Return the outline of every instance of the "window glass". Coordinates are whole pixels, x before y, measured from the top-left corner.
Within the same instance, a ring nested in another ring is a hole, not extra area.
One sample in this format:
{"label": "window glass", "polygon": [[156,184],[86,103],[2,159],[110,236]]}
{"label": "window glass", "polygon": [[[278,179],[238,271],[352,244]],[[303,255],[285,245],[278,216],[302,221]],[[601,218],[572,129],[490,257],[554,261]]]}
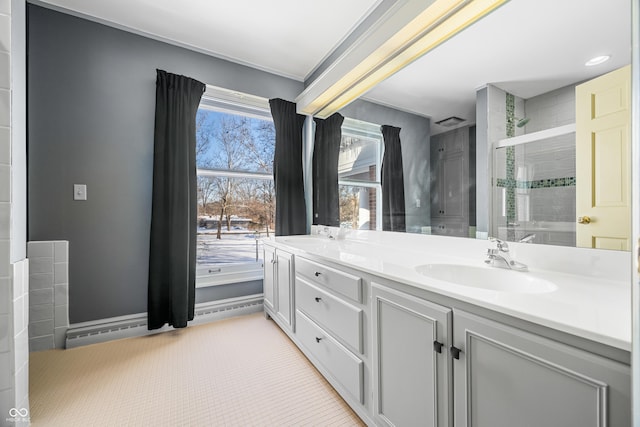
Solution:
{"label": "window glass", "polygon": [[201,105],[196,118],[196,160],[198,171],[197,286],[206,286],[258,279],[262,277],[262,249],[259,245],[258,238],[271,235],[274,229],[275,211],[275,194],[272,174],[275,143],[275,129],[272,121],[265,117],[233,109],[213,108],[209,105]]}
{"label": "window glass", "polygon": [[379,125],[373,124],[352,119],[345,118],[342,128],[342,134],[338,165],[340,216],[340,226],[346,228],[372,230],[381,230],[381,196],[380,173],[382,154],[383,149],[382,136]]}

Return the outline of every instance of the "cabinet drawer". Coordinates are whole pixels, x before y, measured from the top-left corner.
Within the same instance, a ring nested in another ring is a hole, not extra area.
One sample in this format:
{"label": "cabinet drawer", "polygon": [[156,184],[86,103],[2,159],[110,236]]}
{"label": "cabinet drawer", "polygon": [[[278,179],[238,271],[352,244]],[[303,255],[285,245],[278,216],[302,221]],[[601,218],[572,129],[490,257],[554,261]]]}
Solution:
{"label": "cabinet drawer", "polygon": [[296,277],[296,306],[300,309],[312,319],[330,331],[358,352],[362,353],[362,310],[343,301],[317,287],[310,284],[300,277]]}
{"label": "cabinet drawer", "polygon": [[297,329],[296,336],[304,346],[330,374],[337,381],[361,403],[363,403],[363,361],[356,356],[330,336],[331,335],[316,324],[301,312],[296,311]]}
{"label": "cabinet drawer", "polygon": [[319,284],[348,297],[358,302],[362,302],[362,279],[359,277],[319,264],[302,258],[296,258],[296,273],[301,275],[308,279],[312,283]]}

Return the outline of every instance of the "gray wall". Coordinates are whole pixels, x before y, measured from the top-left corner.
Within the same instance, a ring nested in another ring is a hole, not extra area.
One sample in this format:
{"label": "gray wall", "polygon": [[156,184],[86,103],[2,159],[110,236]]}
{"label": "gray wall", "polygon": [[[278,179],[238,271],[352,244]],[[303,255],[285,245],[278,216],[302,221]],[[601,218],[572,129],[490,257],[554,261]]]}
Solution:
{"label": "gray wall", "polygon": [[488,105],[488,89],[485,87],[478,90],[476,94],[476,142],[475,146],[476,166],[476,228],[477,232],[489,233],[489,228],[490,203],[489,184],[491,177],[490,153],[491,153],[488,124],[489,120]]}
{"label": "gray wall", "polygon": [[[401,141],[404,175],[407,231],[420,233],[422,226],[430,226],[430,184],[429,180],[430,148],[430,119],[422,116],[404,112],[363,100],[357,100],[343,108],[340,112],[343,116],[382,125],[391,125],[401,128],[400,137]],[[420,207],[417,207],[416,199],[420,199]]]}
{"label": "gray wall", "polygon": [[[29,193],[28,240],[69,240],[69,321],[74,323],[146,311],[149,231],[150,224],[156,68],[189,76],[206,83],[270,98],[277,97],[293,100],[302,90],[302,83],[215,58],[33,5],[29,5],[28,120],[28,187]],[[71,199],[73,183],[87,184],[88,201],[75,201]],[[248,292],[260,291],[259,286],[248,286]]]}

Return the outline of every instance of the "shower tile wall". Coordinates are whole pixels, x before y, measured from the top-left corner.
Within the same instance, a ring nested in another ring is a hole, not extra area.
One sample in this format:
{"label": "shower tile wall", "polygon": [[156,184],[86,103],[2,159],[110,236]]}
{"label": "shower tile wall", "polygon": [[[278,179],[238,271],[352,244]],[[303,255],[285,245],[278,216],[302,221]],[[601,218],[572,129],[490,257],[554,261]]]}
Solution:
{"label": "shower tile wall", "polygon": [[[575,245],[575,133],[547,140],[512,147],[512,156],[507,155],[507,149],[499,149],[496,154],[494,175],[497,179],[495,197],[494,216],[499,236],[511,240],[520,238],[532,231],[536,233],[536,243],[542,243],[571,246]],[[569,86],[525,100],[514,97],[515,105],[515,113],[510,113],[509,95],[503,91],[502,99],[507,101],[501,107],[496,101],[495,106],[496,114],[492,115],[492,120],[506,120],[504,127],[505,133],[520,134],[524,131],[531,133],[575,122],[575,86]],[[508,125],[513,116],[517,119],[527,117],[531,120],[523,129]],[[517,226],[511,229],[506,227],[507,216]],[[556,231],[541,231],[540,228],[549,227]],[[497,129],[501,124],[491,124],[490,128]],[[515,192],[508,189],[515,184]],[[513,162],[507,160],[515,155]]]}
{"label": "shower tile wall", "polygon": [[525,101],[524,108],[527,116],[530,120],[525,127],[526,133],[535,132],[568,124],[575,123],[575,85],[570,85],[541,95],[530,98]]}
{"label": "shower tile wall", "polygon": [[28,242],[28,256],[31,263],[29,293],[29,351],[37,351],[65,347],[66,332],[69,326],[68,313],[68,241],[41,241],[39,242]]}

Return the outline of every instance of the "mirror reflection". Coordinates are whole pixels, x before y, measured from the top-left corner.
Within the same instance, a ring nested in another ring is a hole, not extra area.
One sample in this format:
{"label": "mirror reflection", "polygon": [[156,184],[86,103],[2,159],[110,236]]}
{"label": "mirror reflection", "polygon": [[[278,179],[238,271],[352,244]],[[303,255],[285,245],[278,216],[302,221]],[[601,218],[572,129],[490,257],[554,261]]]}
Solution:
{"label": "mirror reflection", "polygon": [[[511,1],[380,84],[341,111],[347,122],[365,123],[371,130],[387,124],[401,129],[406,231],[483,238],[492,235],[511,241],[525,240],[532,243],[619,249],[628,249],[628,231],[614,230],[604,235],[593,226],[610,222],[623,223],[628,210],[629,166],[615,168],[614,164],[629,164],[625,139],[630,133],[630,125],[617,123],[591,129],[581,124],[580,111],[594,110],[624,116],[615,107],[629,101],[629,87],[589,87],[588,83],[630,64],[631,5],[628,0],[588,3],[577,0]],[[379,198],[379,164],[368,160],[369,176],[375,180],[361,182],[364,170],[341,169],[341,211],[341,224],[346,227],[373,229],[378,210],[371,200]],[[596,141],[591,157],[575,152],[584,139]],[[590,106],[589,95],[580,95],[578,87],[587,85],[586,92],[607,94]],[[348,137],[343,137],[343,157],[354,156],[355,150],[347,150]],[[602,210],[595,211],[580,198],[598,201]],[[377,156],[382,156],[383,142],[368,141],[375,148]],[[602,209],[620,208],[609,220]],[[589,186],[596,176],[602,181]],[[595,57],[596,65],[586,63]]]}

